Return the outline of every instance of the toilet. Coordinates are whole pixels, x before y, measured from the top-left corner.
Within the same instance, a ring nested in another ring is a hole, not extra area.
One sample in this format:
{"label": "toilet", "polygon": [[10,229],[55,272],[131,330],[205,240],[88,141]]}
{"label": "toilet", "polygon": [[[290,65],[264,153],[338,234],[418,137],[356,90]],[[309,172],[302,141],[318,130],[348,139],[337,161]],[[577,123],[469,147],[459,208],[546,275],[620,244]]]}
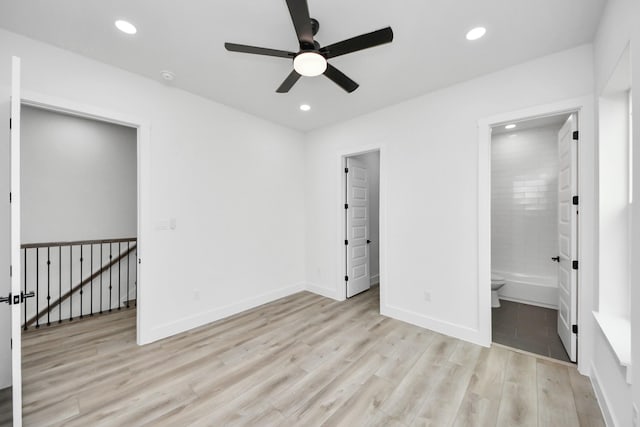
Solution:
{"label": "toilet", "polygon": [[491,278],[491,290],[492,308],[500,308],[501,306],[498,294],[498,290],[505,285],[505,278],[496,274],[492,273]]}

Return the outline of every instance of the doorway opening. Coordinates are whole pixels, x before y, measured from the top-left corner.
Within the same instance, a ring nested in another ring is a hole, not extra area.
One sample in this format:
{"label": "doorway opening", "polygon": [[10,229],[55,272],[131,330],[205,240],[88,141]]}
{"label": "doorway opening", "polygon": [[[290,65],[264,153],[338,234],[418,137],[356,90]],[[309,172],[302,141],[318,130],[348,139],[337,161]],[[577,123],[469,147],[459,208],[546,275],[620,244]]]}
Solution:
{"label": "doorway opening", "polygon": [[21,119],[21,251],[22,290],[27,297],[22,305],[22,334],[137,307],[137,302],[137,132],[134,128],[22,104]]}
{"label": "doorway opening", "polygon": [[567,112],[559,114],[504,123],[492,127],[491,140],[491,239],[492,339],[496,343],[568,362],[577,362],[577,340],[578,298],[577,291],[579,198],[578,193],[578,112]]}
{"label": "doorway opening", "polygon": [[345,297],[350,298],[367,291],[371,290],[379,295],[380,286],[380,150],[366,152],[351,155],[344,157],[344,252],[345,274]]}

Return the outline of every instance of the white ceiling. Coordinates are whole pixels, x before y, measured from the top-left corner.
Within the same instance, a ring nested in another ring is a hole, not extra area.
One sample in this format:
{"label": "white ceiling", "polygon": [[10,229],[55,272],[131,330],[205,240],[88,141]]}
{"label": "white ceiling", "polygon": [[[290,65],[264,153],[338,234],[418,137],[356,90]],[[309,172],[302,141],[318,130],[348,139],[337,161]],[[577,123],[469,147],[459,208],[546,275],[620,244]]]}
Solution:
{"label": "white ceiling", "polygon": [[[360,88],[350,95],[324,77],[302,78],[288,94],[276,94],[276,89],[292,69],[291,60],[227,52],[223,46],[226,41],[286,50],[297,51],[297,42],[285,0],[194,0],[186,1],[164,0],[21,0],[0,2],[0,27],[49,43],[157,80],[161,70],[172,70],[176,75],[175,86],[283,125],[305,131],[336,123],[437,89],[531,59],[589,42],[593,39],[605,0],[416,0],[394,1],[370,0],[309,0],[310,15],[319,20],[321,27],[316,39],[323,45],[392,25],[394,43],[332,59],[331,63],[360,84]],[[138,34],[130,37],[117,31],[113,24],[116,19],[127,19],[137,26]],[[467,42],[465,32],[479,24],[488,28],[487,35],[479,41]],[[301,103],[309,103],[313,110],[305,113],[297,109]]]}

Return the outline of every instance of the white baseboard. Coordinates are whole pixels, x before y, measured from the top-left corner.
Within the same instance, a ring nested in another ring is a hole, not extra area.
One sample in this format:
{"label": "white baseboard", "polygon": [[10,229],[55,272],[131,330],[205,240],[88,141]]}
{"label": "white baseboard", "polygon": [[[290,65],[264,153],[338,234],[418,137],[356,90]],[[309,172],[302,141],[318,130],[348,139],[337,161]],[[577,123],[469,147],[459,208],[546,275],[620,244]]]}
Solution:
{"label": "white baseboard", "polygon": [[307,283],[305,287],[306,290],[315,294],[329,298],[339,301],[345,301],[345,295],[338,295],[337,289],[332,289],[324,287],[311,283]]}
{"label": "white baseboard", "polygon": [[149,334],[145,334],[144,344],[146,344],[216,321],[239,313],[273,301],[296,293],[305,290],[305,286],[302,282],[291,286],[282,288],[256,296],[245,299],[241,301],[193,315],[184,318],[179,320],[160,325],[152,329]]}
{"label": "white baseboard", "polygon": [[414,312],[387,305],[381,306],[381,314],[399,320],[427,329],[446,335],[482,346],[486,346],[479,330],[439,320]]}
{"label": "white baseboard", "polygon": [[370,276],[370,285],[375,285],[379,284],[379,280],[380,280],[379,274],[374,275]]}
{"label": "white baseboard", "polygon": [[594,365],[592,365],[590,378],[597,400],[605,421],[606,426],[611,427],[615,427],[619,425],[615,420],[613,415],[609,409],[609,402],[600,384],[601,384],[597,371]]}

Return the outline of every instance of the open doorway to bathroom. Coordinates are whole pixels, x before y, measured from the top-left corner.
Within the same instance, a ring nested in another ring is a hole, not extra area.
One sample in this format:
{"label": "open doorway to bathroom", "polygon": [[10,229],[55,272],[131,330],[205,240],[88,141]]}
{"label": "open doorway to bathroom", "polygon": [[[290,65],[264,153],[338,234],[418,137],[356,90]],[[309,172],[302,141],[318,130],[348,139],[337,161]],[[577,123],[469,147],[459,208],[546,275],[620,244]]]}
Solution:
{"label": "open doorway to bathroom", "polygon": [[579,137],[577,130],[578,113],[565,113],[501,124],[492,128],[491,145],[491,275],[492,297],[492,338],[496,343],[568,362],[577,360],[577,227],[579,202],[577,191],[577,141]]}
{"label": "open doorway to bathroom", "polygon": [[344,192],[345,213],[344,217],[345,249],[345,280],[346,298],[350,298],[367,291],[374,296],[376,306],[379,306],[380,262],[380,240],[379,236],[380,210],[380,151],[376,150],[352,155],[345,157],[344,162],[345,183]]}

